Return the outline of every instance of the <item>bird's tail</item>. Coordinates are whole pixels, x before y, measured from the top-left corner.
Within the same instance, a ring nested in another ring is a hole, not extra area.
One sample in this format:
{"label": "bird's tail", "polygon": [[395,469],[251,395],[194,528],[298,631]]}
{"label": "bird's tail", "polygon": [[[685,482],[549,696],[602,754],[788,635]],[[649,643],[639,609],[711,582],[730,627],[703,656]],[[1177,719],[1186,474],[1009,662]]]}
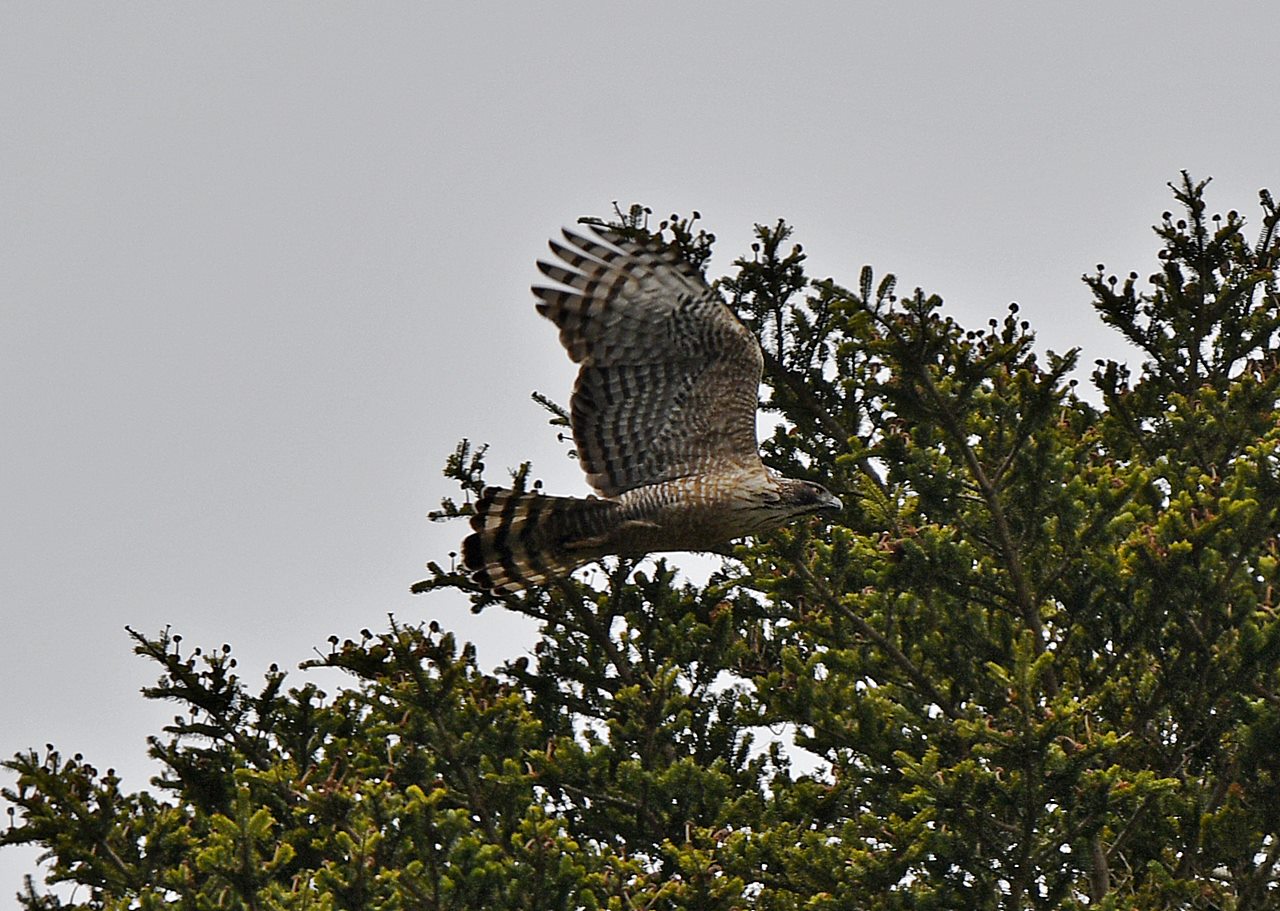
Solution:
{"label": "bird's tail", "polygon": [[463,563],[476,583],[497,593],[512,592],[566,575],[577,567],[612,552],[608,547],[609,533],[618,527],[618,503],[607,500],[549,496],[490,487],[484,490],[471,519],[472,532],[462,543]]}

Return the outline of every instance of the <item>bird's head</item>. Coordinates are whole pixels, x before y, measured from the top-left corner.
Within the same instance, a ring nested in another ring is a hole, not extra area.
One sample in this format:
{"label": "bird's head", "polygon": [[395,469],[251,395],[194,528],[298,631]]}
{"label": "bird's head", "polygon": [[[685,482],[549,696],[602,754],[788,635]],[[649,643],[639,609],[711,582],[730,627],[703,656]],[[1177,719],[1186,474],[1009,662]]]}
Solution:
{"label": "bird's head", "polygon": [[820,484],[807,480],[784,478],[779,483],[781,497],[779,505],[785,508],[789,515],[794,516],[816,513],[832,516],[838,514],[843,508],[843,502]]}

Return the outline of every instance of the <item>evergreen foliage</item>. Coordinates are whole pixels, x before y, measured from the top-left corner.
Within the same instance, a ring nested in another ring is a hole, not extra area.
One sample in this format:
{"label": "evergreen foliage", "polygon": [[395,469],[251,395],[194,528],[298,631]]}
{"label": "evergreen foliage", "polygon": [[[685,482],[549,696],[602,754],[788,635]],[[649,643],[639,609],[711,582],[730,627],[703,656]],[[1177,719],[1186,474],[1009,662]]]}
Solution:
{"label": "evergreen foliage", "polygon": [[[542,621],[535,654],[484,674],[470,649],[433,624],[362,633],[311,663],[345,669],[354,682],[331,698],[272,669],[258,691],[237,676],[229,651],[182,651],[178,635],[134,635],[137,651],[160,666],[161,681],[144,695],[175,702],[183,711],[149,746],[161,769],[152,792],[123,793],[115,776],[50,748],[7,761],[17,780],[3,795],[19,811],[0,843],[40,845],[51,864],[49,879],[82,886],[65,900],[26,884],[24,909],[783,909],[1270,908],[1280,906],[1280,629],[1276,601],[1280,532],[1280,304],[1276,205],[1264,191],[1260,226],[1250,238],[1238,213],[1208,217],[1203,184],[1184,176],[1173,188],[1179,210],[1160,220],[1160,267],[1150,278],[1085,275],[1097,312],[1141,351],[1141,367],[1097,363],[1097,406],[1076,394],[1076,352],[1040,354],[1016,306],[981,330],[965,330],[923,291],[897,298],[893,279],[864,269],[855,288],[810,279],[785,223],[757,227],[757,242],[720,287],[765,345],[767,406],[783,419],[762,449],[778,470],[827,483],[847,504],[836,524],[798,524],[738,547],[705,587],[679,583],[665,560],[615,563],[547,589],[495,599],[439,564],[417,589],[461,588],[479,609],[515,611]],[[464,515],[484,480],[484,452],[462,443],[446,469],[469,496],[437,515]],[[691,260],[703,266],[713,238],[676,217],[661,225]],[[647,211],[618,213],[630,230],[646,231]]]}

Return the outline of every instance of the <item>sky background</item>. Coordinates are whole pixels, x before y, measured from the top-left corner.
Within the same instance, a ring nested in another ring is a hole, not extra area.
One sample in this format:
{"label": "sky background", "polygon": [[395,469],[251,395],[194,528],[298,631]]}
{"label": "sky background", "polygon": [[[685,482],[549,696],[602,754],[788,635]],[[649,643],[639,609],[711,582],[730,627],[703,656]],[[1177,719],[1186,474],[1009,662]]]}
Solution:
{"label": "sky background", "polygon": [[[548,236],[577,219],[639,200],[661,215],[698,209],[718,240],[713,276],[749,250],[752,224],[787,218],[809,254],[810,274],[853,284],[863,263],[942,296],[961,323],[978,327],[1017,300],[1047,349],[1083,348],[1081,380],[1096,357],[1138,360],[1095,316],[1080,276],[1100,262],[1121,273],[1155,271],[1156,223],[1180,169],[1212,177],[1210,208],[1240,210],[1256,226],[1258,188],[1280,189],[1280,140],[1274,47],[1280,16],[1272,3],[673,3],[93,4],[32,1],[0,4],[0,758],[50,742],[142,788],[153,771],[143,742],[175,712],[137,694],[157,673],[133,653],[124,625],[152,634],[170,624],[187,646],[232,644],[245,677],[255,681],[272,661],[291,669],[337,635],[433,619],[477,644],[484,669],[531,649],[535,628],[494,610],[476,617],[456,594],[409,595],[428,558],[447,562],[465,529],[424,518],[454,488],[439,471],[460,437],[491,443],[490,480],[527,458],[550,492],[584,494],[587,486],[529,392],[566,402],[574,371],[527,292]],[[36,852],[0,850],[0,896],[13,895]]]}

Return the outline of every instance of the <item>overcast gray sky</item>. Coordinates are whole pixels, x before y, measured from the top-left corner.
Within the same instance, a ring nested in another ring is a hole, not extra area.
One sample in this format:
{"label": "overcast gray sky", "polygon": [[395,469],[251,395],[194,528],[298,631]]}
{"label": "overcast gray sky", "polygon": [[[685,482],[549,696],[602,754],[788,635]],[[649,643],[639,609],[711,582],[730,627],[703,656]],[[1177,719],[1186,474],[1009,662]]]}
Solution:
{"label": "overcast gray sky", "polygon": [[[529,391],[566,401],[573,371],[527,291],[547,237],[582,214],[607,215],[612,200],[647,202],[658,214],[696,209],[720,239],[713,274],[747,250],[752,223],[788,218],[810,255],[811,274],[852,283],[864,262],[944,297],[960,321],[977,326],[1017,299],[1047,347],[1132,360],[1133,354],[1095,319],[1079,276],[1100,261],[1117,270],[1153,271],[1156,222],[1180,167],[1213,178],[1211,206],[1240,209],[1256,224],[1256,189],[1280,186],[1275,50],[1280,15],[1272,3],[886,3],[230,4],[32,3],[0,5],[0,757],[50,742],[142,787],[151,773],[143,741],[174,713],[137,695],[156,673],[130,651],[124,624],[152,633],[170,623],[193,646],[232,643],[246,677],[304,660],[331,635],[433,618],[477,642],[484,667],[529,648],[533,629],[495,611],[473,618],[461,597],[408,595],[427,559],[448,560],[464,529],[428,524],[424,514],[453,489],[439,469],[459,437],[491,442],[491,477],[529,457],[551,492],[587,492]],[[0,895],[12,895],[35,852],[0,851]]]}

